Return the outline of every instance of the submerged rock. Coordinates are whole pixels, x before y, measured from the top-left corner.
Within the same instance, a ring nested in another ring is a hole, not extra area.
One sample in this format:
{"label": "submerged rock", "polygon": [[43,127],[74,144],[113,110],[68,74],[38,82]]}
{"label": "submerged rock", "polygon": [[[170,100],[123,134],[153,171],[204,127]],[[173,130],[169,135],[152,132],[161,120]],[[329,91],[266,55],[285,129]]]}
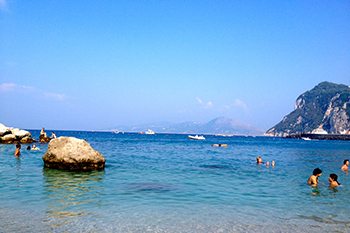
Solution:
{"label": "submerged rock", "polygon": [[88,171],[98,169],[103,169],[105,166],[105,159],[103,155],[97,151],[92,148],[89,143],[84,140],[71,137],[58,137],[60,138],[53,139],[49,142],[47,151],[43,157],[45,167],[64,170],[77,171]]}

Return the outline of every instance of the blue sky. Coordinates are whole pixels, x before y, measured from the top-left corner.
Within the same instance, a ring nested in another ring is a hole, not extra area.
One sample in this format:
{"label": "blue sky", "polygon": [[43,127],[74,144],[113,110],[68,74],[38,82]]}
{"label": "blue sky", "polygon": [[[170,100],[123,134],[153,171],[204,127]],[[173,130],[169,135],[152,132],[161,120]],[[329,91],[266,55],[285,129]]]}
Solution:
{"label": "blue sky", "polygon": [[0,0],[0,122],[8,126],[30,129],[38,129],[42,127],[49,129],[91,130],[106,129],[121,125],[131,125],[164,121],[176,122],[193,121],[206,123],[214,118],[222,116],[243,121],[265,130],[275,125],[293,110],[296,98],[322,81],[350,85],[350,2],[346,0],[332,1],[93,1],[34,1]]}

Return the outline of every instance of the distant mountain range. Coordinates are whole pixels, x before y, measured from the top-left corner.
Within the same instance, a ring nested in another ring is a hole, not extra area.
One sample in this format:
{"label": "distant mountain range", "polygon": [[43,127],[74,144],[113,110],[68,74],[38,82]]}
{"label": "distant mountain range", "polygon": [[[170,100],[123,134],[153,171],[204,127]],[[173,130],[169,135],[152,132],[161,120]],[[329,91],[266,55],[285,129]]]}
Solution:
{"label": "distant mountain range", "polygon": [[266,136],[286,136],[292,134],[323,132],[327,132],[329,134],[339,134],[350,130],[350,87],[345,85],[326,82],[322,82],[313,88],[313,89],[302,94],[297,99],[295,105],[295,110],[286,116],[285,116],[283,120],[263,134]]}
{"label": "distant mountain range", "polygon": [[212,120],[205,124],[197,122],[185,122],[181,123],[161,122],[153,124],[144,124],[133,126],[128,127],[124,126],[115,127],[112,131],[133,132],[143,132],[149,129],[157,133],[173,133],[196,134],[214,134],[237,135],[246,135],[257,136],[262,135],[265,131],[249,124],[241,121],[231,119],[224,117],[220,117]]}

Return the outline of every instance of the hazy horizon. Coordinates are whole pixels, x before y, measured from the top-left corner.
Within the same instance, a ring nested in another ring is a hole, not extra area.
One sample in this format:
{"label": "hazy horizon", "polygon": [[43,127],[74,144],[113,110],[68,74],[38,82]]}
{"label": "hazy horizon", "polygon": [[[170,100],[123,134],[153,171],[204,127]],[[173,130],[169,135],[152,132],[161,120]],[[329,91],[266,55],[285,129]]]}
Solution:
{"label": "hazy horizon", "polygon": [[191,121],[207,122],[221,116],[242,121],[265,131],[274,126],[293,110],[296,97],[324,81],[350,86],[350,2],[345,0],[316,2],[308,1],[251,1],[247,2],[223,1],[218,2],[212,1],[120,1],[48,2],[36,1],[0,0],[0,123],[7,126],[30,129],[100,130],[121,125],[134,125],[165,121],[177,123]]}

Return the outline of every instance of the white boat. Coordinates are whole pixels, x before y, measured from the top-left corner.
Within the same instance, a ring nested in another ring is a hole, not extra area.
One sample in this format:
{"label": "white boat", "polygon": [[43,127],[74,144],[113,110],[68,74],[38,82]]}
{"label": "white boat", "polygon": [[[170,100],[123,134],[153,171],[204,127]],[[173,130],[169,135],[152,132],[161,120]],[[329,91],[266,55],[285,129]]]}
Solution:
{"label": "white boat", "polygon": [[303,140],[307,140],[308,141],[312,139],[308,137],[307,137],[302,137]]}
{"label": "white boat", "polygon": [[328,132],[321,128],[319,128],[314,130],[313,129],[312,134],[328,134]]}
{"label": "white boat", "polygon": [[146,134],[155,134],[155,132],[149,129],[149,130],[144,133]]}
{"label": "white boat", "polygon": [[191,139],[200,140],[205,140],[205,137],[203,135],[199,136],[198,135],[194,136],[189,135],[188,137]]}

